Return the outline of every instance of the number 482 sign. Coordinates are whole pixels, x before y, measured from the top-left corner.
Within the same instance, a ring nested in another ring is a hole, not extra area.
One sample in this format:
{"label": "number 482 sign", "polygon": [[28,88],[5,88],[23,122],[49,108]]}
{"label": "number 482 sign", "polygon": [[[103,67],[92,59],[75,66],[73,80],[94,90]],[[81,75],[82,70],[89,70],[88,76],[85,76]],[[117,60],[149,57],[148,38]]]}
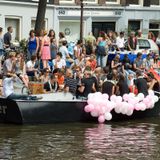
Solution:
{"label": "number 482 sign", "polygon": [[65,15],[65,10],[59,10],[58,13],[60,15]]}

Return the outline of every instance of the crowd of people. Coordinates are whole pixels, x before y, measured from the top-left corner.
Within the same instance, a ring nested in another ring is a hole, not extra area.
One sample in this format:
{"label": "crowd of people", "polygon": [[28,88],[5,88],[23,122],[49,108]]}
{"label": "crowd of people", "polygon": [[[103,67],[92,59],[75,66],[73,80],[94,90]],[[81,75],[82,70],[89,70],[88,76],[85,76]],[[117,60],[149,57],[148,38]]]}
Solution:
{"label": "crowd of people", "polygon": [[[98,38],[95,38],[91,32],[84,41],[78,40],[73,49],[69,48],[67,40],[63,32],[58,33],[59,39],[57,39],[55,31],[52,29],[48,32],[42,29],[41,35],[37,37],[33,29],[30,31],[27,43],[27,53],[11,51],[3,63],[2,60],[4,53],[4,48],[9,48],[11,45],[11,34],[13,31],[13,27],[8,27],[8,32],[2,37],[3,28],[0,28],[0,57],[1,69],[3,76],[5,96],[11,98],[19,98],[13,94],[13,82],[17,77],[21,79],[27,88],[30,81],[36,81],[44,84],[44,93],[58,92],[60,91],[69,92],[78,97],[87,97],[89,93],[99,92],[106,93],[110,96],[114,94],[121,96],[126,93],[132,92],[136,94],[139,93],[148,94],[148,89],[153,89],[156,91],[160,92],[160,54],[151,52],[152,53],[147,54],[146,58],[142,58],[142,53],[138,53],[136,58],[132,64],[127,54],[126,54],[122,60],[117,53],[110,63],[107,59],[109,51],[115,50],[124,52],[125,44],[124,32],[117,33],[111,31],[107,33],[101,31]],[[128,50],[132,51],[136,49],[137,42],[137,38],[141,37],[142,33],[139,30],[137,37],[133,31],[128,38]],[[160,35],[155,41],[160,45]],[[11,89],[7,89],[6,85],[10,86]]]}

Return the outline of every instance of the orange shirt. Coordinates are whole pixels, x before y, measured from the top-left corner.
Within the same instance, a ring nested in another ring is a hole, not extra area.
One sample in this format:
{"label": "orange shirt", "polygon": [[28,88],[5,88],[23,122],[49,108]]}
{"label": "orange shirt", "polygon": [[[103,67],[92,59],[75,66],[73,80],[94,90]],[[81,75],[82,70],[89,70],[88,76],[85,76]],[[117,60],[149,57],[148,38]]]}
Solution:
{"label": "orange shirt", "polygon": [[59,77],[58,75],[58,84],[60,85],[64,84],[64,76]]}
{"label": "orange shirt", "polygon": [[96,60],[90,61],[89,59],[86,63],[86,66],[90,66],[93,72],[96,68],[97,64]]}

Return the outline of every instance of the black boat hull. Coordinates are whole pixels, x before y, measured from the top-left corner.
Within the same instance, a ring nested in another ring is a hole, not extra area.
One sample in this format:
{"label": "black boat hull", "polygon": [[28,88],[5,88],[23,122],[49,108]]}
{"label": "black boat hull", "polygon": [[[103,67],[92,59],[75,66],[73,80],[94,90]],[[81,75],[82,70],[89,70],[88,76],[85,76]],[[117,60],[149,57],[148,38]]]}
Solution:
{"label": "black boat hull", "polygon": [[[0,122],[2,123],[6,123],[27,124],[40,124],[47,123],[70,122],[90,122],[97,121],[97,118],[93,118],[89,113],[85,113],[84,108],[87,103],[84,101],[31,101],[19,101],[9,100],[2,98],[0,98]],[[151,117],[155,117],[160,115],[160,101],[158,101],[155,105],[153,109],[148,109],[145,111],[134,111],[133,115],[131,116],[124,115],[122,114],[118,114],[113,111],[112,112],[112,121],[120,121],[132,119],[144,118]]]}

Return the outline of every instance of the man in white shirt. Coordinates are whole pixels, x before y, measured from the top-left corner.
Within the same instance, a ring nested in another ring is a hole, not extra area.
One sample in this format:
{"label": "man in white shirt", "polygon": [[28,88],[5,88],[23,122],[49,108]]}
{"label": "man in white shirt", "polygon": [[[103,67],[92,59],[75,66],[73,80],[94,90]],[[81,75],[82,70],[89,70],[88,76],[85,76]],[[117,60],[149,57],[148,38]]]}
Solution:
{"label": "man in white shirt", "polygon": [[120,32],[120,37],[119,35],[116,39],[117,50],[120,51],[124,51],[125,43],[124,36],[124,32]]}
{"label": "man in white shirt", "polygon": [[14,93],[14,82],[18,82],[17,83],[20,81],[18,77],[14,74],[10,74],[10,76],[5,77],[3,81],[3,96],[9,99],[27,99],[28,95],[18,94]]}
{"label": "man in white shirt", "polygon": [[67,41],[63,41],[65,42],[62,42],[62,46],[59,48],[59,52],[63,53],[62,54],[62,58],[65,60],[67,60],[65,59],[69,57],[69,53],[67,47],[66,48],[67,44]]}
{"label": "man in white shirt", "polygon": [[8,99],[17,100],[15,99],[28,100],[36,100],[41,99],[41,97],[33,96],[29,96],[25,94],[19,94],[15,93],[14,88],[14,82],[18,82],[19,84],[20,80],[17,76],[16,74],[10,74],[10,76],[6,76],[3,81],[3,96]]}
{"label": "man in white shirt", "polygon": [[32,55],[31,57],[31,61],[30,59],[26,64],[26,72],[28,76],[33,77],[35,76],[35,78],[38,78],[38,72],[37,74],[38,70],[36,67],[36,62],[37,58],[36,55]]}
{"label": "man in white shirt", "polygon": [[58,52],[56,56],[56,60],[55,58],[52,62],[54,67],[53,66],[54,69],[58,68],[61,69],[65,69],[66,65],[66,61],[63,59],[62,58],[62,53],[60,52]]}

